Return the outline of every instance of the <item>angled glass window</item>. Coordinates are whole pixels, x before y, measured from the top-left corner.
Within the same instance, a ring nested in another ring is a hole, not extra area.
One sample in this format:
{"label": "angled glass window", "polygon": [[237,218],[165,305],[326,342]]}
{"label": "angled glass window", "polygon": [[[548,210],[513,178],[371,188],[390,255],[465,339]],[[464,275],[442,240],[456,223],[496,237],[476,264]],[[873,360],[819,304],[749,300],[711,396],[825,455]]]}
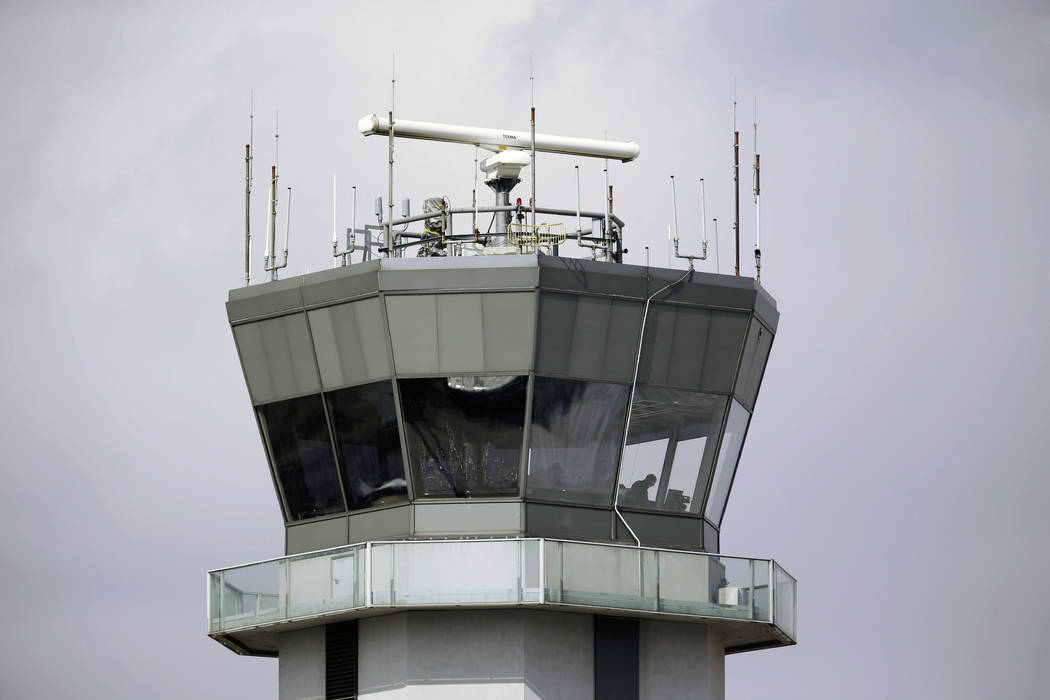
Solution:
{"label": "angled glass window", "polygon": [[705,516],[720,527],[727,500],[751,416],[737,400],[732,400],[729,415],[716,465],[710,493],[705,507]]}
{"label": "angled glass window", "polygon": [[727,397],[696,392],[651,386],[639,386],[635,394],[618,492],[618,505],[627,507],[680,512],[698,513],[711,472],[715,446],[728,401]]}
{"label": "angled glass window", "polygon": [[351,509],[402,502],[407,500],[407,488],[394,403],[392,383],[387,380],[345,389],[328,394],[328,398],[344,485]]}
{"label": "angled glass window", "polygon": [[386,301],[396,369],[400,373],[423,373],[466,374],[472,372],[504,372],[510,375],[531,370],[535,320],[535,294],[531,292],[510,293],[432,294],[404,294],[387,296]]}
{"label": "angled glass window", "polygon": [[669,304],[653,303],[650,307],[639,371],[639,383],[702,390],[727,394],[731,391],[747,328],[748,314],[738,312],[702,309]]}
{"label": "angled glass window", "polygon": [[308,315],[319,370],[324,388],[336,388],[376,380],[390,375],[390,364],[387,345],[388,340],[379,298],[372,298],[311,310]]}
{"label": "angled glass window", "polygon": [[403,379],[398,382],[411,468],[417,485],[417,497],[482,496],[517,495],[519,469],[524,425],[527,376],[470,376]]}
{"label": "angled glass window", "polygon": [[540,317],[538,326],[537,363],[539,372],[585,378],[630,382],[633,376],[643,306],[640,302],[602,297],[543,292],[540,298]]}
{"label": "angled glass window", "polygon": [[752,316],[745,345],[735,389],[735,395],[746,407],[753,410],[769,354],[773,338],[773,334],[760,322],[756,316]]}
{"label": "angled glass window", "polygon": [[321,396],[313,395],[264,405],[258,409],[271,451],[271,459],[286,499],[288,520],[299,520],[344,511],[345,507],[326,421]]}
{"label": "angled glass window", "polygon": [[610,506],[612,502],[618,455],[621,446],[629,387],[625,385],[539,377],[534,380],[528,459],[528,498]]}
{"label": "angled glass window", "polygon": [[248,387],[254,404],[258,405],[318,391],[320,387],[316,362],[308,328],[306,314],[294,313],[285,316],[234,326],[233,331]]}

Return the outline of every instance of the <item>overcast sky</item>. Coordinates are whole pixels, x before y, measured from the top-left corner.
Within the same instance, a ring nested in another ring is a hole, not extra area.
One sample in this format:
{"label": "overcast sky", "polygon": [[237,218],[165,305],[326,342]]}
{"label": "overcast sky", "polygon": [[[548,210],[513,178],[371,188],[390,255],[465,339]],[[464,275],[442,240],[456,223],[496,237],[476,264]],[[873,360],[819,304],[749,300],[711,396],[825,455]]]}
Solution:
{"label": "overcast sky", "polygon": [[[359,224],[386,189],[385,140],[357,134],[359,116],[389,110],[391,53],[397,51],[397,112],[405,118],[528,130],[530,51],[534,53],[539,131],[637,141],[643,154],[635,163],[611,166],[617,212],[627,223],[628,261],[666,263],[671,173],[679,180],[679,220],[685,240],[697,240],[698,177],[706,177],[708,215],[720,218],[722,272],[731,265],[731,100],[736,76],[745,195],[749,189],[754,96],[758,97],[763,175],[763,280],[783,315],[723,527],[724,553],[777,558],[799,581],[799,646],[728,657],[727,698],[1042,698],[1049,686],[1050,395],[1047,192],[1050,178],[1050,14],[1045,2],[832,2],[571,4],[509,3],[230,4],[5,2],[0,7],[3,342],[0,346],[0,600],[0,695],[7,697],[276,698],[276,661],[237,657],[205,635],[205,571],[283,554],[283,526],[223,309],[227,290],[243,282],[243,153],[251,88],[255,90],[256,221],[262,223],[275,109],[280,111],[281,183],[293,186],[291,275],[330,266],[330,177],[359,186]],[[456,207],[470,203],[473,149],[408,141],[398,146],[395,198],[449,195]],[[570,209],[576,201],[571,158],[540,155],[537,200]],[[601,164],[582,161],[584,207],[601,207]],[[742,217],[743,274],[752,274],[753,210],[745,196]],[[349,196],[343,197],[340,227],[349,226]]]}

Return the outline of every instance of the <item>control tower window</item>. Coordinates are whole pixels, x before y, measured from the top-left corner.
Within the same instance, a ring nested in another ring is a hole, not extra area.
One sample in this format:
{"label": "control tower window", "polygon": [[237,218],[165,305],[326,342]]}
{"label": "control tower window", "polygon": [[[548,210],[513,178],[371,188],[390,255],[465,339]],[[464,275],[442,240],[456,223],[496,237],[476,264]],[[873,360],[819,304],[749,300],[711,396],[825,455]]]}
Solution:
{"label": "control tower window", "polygon": [[276,474],[282,488],[287,506],[289,520],[299,520],[344,511],[345,507],[326,421],[321,396],[313,395],[259,406],[259,413],[267,437]]}
{"label": "control tower window", "polygon": [[726,408],[727,397],[697,392],[640,385],[635,392],[620,482],[617,489],[618,504],[623,507],[698,514],[711,471],[717,439]]}
{"label": "control tower window", "polygon": [[533,393],[533,407],[530,430],[528,461],[528,498],[611,506],[619,451],[621,444],[629,389],[626,385],[539,377],[535,378]]}
{"label": "control tower window", "polygon": [[345,491],[352,510],[407,501],[407,489],[391,381],[385,380],[378,382],[344,389],[328,394],[328,398]]}
{"label": "control tower window", "polygon": [[705,516],[712,522],[720,527],[729,493],[751,416],[741,404],[733,399],[716,466],[710,494],[706,505]]}
{"label": "control tower window", "polygon": [[467,375],[435,378],[399,379],[399,386],[409,457],[417,487],[417,495],[423,497],[463,497],[519,495],[518,479],[524,423],[527,376],[481,376]]}

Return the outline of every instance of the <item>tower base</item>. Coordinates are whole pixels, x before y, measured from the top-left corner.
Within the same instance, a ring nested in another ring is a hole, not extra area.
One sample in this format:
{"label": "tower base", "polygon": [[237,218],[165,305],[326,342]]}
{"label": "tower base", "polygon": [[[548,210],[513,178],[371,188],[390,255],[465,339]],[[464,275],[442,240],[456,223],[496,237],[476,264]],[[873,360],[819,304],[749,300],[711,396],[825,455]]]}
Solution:
{"label": "tower base", "polygon": [[424,698],[431,700],[474,698],[517,700],[600,698],[637,699],[677,698],[720,699],[724,698],[724,647],[717,631],[708,625],[529,610],[446,610],[403,612],[293,631],[280,634],[280,700],[305,700],[359,696],[401,700]]}

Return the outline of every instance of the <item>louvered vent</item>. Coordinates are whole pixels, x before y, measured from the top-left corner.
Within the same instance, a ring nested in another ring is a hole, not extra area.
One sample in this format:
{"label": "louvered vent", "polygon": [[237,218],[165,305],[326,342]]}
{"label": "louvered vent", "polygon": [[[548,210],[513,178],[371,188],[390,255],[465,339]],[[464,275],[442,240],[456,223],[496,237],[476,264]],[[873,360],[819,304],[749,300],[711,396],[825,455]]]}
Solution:
{"label": "louvered vent", "polygon": [[326,700],[348,700],[357,698],[358,622],[352,621],[327,625],[325,637],[326,653]]}

